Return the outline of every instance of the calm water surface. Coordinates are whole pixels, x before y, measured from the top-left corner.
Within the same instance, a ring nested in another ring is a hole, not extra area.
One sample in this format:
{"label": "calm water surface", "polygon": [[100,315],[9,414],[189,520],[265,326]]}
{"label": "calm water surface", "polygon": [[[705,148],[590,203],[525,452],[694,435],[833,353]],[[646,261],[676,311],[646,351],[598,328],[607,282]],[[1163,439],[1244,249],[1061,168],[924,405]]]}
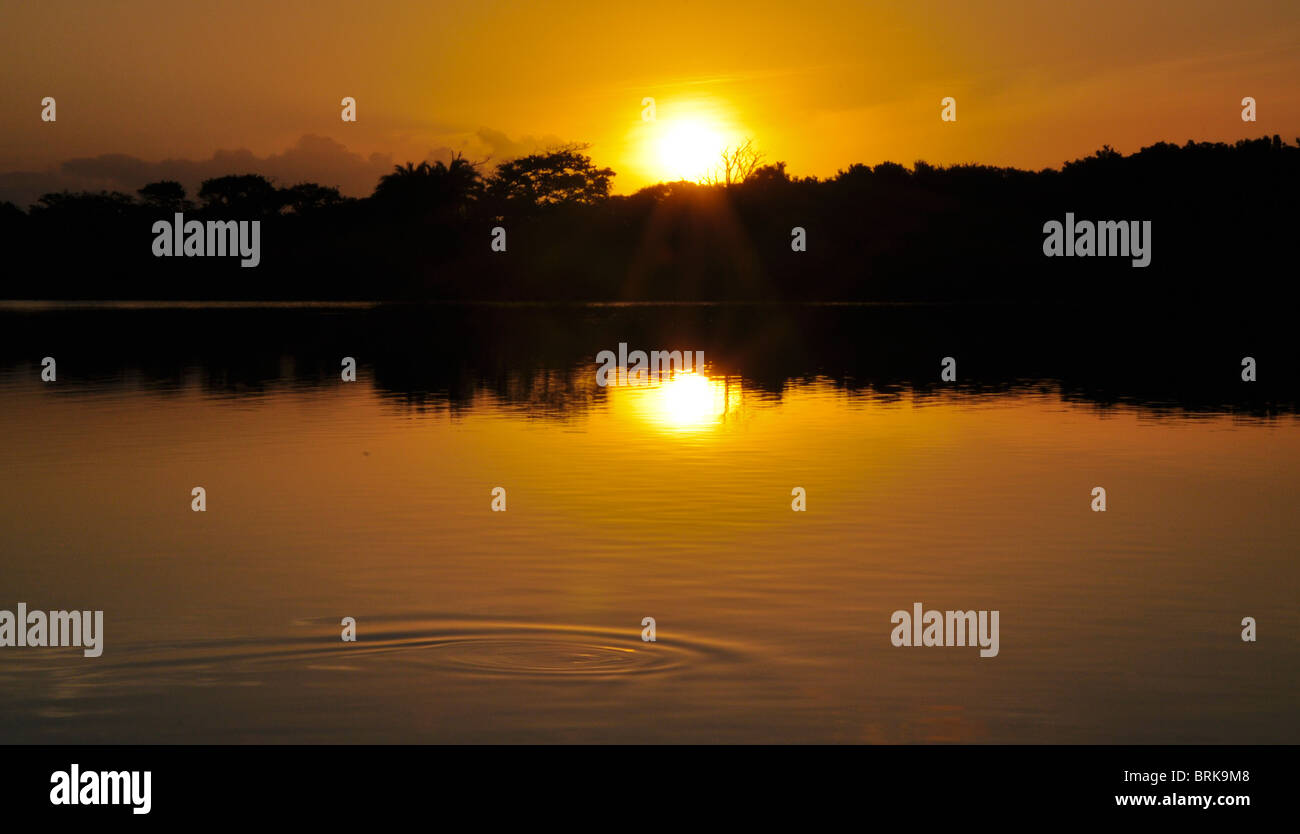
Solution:
{"label": "calm water surface", "polygon": [[[0,741],[25,742],[1300,742],[1297,535],[1300,531],[1300,434],[1292,411],[1249,402],[1180,410],[1162,390],[1092,393],[1093,381],[983,361],[978,339],[958,340],[959,358],[982,375],[967,385],[939,387],[937,360],[950,346],[906,343],[877,366],[841,346],[869,341],[870,327],[774,327],[776,348],[729,352],[706,344],[707,370],[654,386],[596,388],[593,355],[623,339],[634,347],[696,348],[714,313],[666,309],[628,321],[620,311],[578,311],[576,325],[530,309],[465,326],[461,311],[405,312],[398,324],[362,310],[156,312],[9,310],[0,381],[0,608],[103,609],[106,649],[98,660],[58,648],[0,648]],[[894,648],[889,615],[917,601],[927,608],[1000,610],[1000,655],[981,659],[977,648]],[[41,356],[59,357],[58,383],[39,382]],[[339,357],[358,356],[357,382],[338,381]],[[1259,621],[1259,642],[1241,642],[1242,617]],[[1092,487],[1108,489],[1108,512],[1090,511]],[[357,619],[358,642],[340,641],[341,618]],[[791,512],[792,487],[807,489],[808,512]],[[190,511],[192,487],[207,489],[207,512]],[[494,486],[507,489],[507,512],[489,511]],[[640,640],[645,616],[657,619],[657,643]]]}

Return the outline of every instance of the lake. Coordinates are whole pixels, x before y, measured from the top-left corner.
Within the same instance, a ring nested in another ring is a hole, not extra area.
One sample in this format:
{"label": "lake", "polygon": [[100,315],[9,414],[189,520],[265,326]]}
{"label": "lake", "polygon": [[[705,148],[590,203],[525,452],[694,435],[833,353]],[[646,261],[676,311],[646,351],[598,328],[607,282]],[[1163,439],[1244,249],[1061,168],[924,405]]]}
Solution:
{"label": "lake", "polygon": [[[433,742],[1298,743],[1300,436],[1291,337],[1245,322],[1094,318],[1057,311],[869,306],[565,305],[10,305],[0,305],[0,608],[103,610],[103,656],[67,647],[0,647],[0,740],[9,743]],[[891,614],[920,602],[927,609],[1000,611],[999,654],[984,658],[977,647],[893,646]],[[705,369],[645,385],[596,385],[597,353],[629,349],[702,350]],[[1241,357],[1258,359],[1259,381],[1241,381]],[[340,379],[342,357],[356,358],[356,381]],[[1257,620],[1258,641],[1242,641],[1243,617]],[[44,356],[56,358],[57,380],[40,380]],[[942,358],[955,358],[956,381],[940,379]],[[191,511],[193,487],[206,490],[206,511]],[[344,617],[355,619],[356,642],[341,640]],[[1106,512],[1092,511],[1096,486],[1106,489]],[[492,511],[494,487],[505,489],[506,511]],[[806,493],[806,512],[791,510],[795,487]],[[656,641],[642,640],[645,617],[655,618]]]}

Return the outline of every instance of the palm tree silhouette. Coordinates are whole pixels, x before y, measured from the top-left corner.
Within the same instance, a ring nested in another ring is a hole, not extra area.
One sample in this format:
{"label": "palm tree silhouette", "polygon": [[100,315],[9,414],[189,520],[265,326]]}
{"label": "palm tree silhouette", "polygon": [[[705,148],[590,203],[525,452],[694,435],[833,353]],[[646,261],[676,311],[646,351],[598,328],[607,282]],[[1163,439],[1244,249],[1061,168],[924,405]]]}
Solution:
{"label": "palm tree silhouette", "polygon": [[432,164],[426,161],[395,166],[393,171],[380,179],[372,196],[375,201],[401,213],[429,217],[466,216],[470,206],[482,189],[482,177],[478,170],[481,163],[472,163],[458,153],[447,163],[438,160]]}

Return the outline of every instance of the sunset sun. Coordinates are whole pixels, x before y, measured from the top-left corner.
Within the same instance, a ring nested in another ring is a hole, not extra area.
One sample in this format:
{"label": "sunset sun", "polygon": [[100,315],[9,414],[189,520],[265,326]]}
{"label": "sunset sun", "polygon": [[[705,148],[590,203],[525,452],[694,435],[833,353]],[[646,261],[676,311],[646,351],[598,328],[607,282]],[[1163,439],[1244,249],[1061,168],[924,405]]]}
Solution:
{"label": "sunset sun", "polygon": [[702,180],[718,165],[720,153],[727,143],[719,130],[705,119],[691,117],[663,123],[656,142],[656,166],[666,180]]}

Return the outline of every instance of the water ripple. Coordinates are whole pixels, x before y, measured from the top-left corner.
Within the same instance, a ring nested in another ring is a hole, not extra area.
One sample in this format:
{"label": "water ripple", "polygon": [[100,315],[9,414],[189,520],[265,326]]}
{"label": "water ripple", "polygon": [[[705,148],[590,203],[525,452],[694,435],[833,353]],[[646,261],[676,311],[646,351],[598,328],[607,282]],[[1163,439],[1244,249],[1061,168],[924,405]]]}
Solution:
{"label": "water ripple", "polygon": [[140,645],[129,651],[135,657],[99,671],[118,677],[118,673],[149,668],[159,671],[201,668],[215,673],[247,664],[305,661],[315,670],[355,671],[353,663],[383,655],[433,671],[477,677],[608,678],[638,675],[661,675],[680,670],[742,659],[745,653],[736,645],[673,632],[653,642],[643,642],[639,628],[612,628],[586,625],[514,622],[490,619],[410,618],[358,617],[358,641],[347,643],[340,641],[337,619],[303,620],[294,623],[295,629],[323,629],[315,636]]}

